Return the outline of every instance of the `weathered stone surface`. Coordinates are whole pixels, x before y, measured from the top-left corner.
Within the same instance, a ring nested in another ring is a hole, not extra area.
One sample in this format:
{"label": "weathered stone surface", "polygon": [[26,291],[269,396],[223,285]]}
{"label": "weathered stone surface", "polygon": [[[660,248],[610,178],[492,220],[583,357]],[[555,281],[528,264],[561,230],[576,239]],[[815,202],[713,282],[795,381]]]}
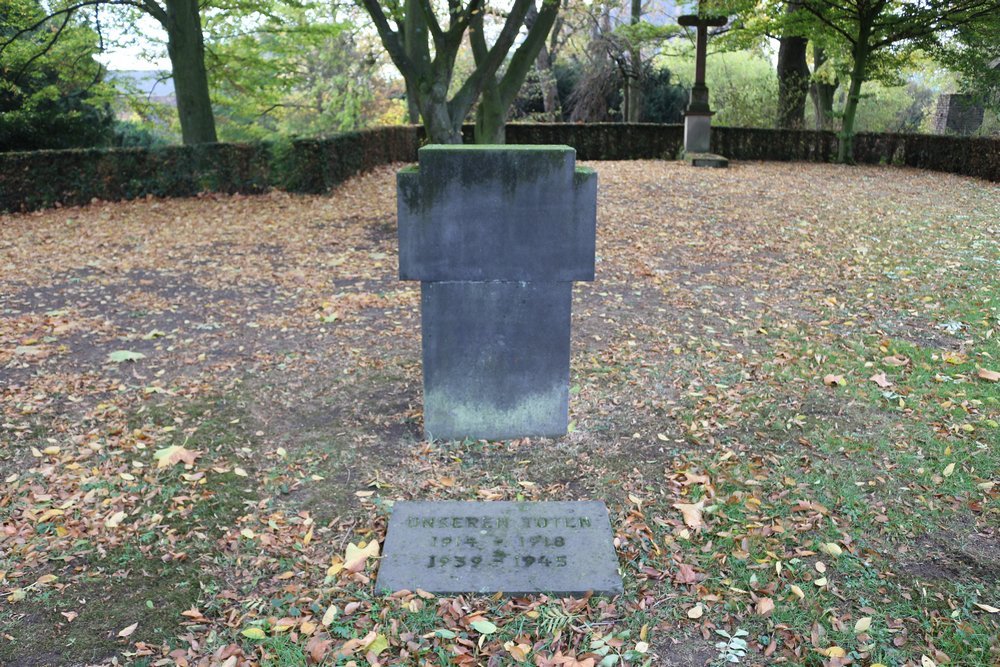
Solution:
{"label": "weathered stone surface", "polygon": [[690,112],[685,115],[685,122],[684,143],[685,153],[708,153],[710,149],[711,114],[693,113]]}
{"label": "weathered stone surface", "polygon": [[422,284],[422,308],[425,433],[429,439],[461,439],[470,435],[480,439],[500,439],[526,436],[556,436],[567,432],[570,341],[571,282],[426,282]]}
{"label": "weathered stone surface", "polygon": [[575,151],[567,146],[467,146],[433,145],[419,149],[419,169],[403,169],[398,175],[399,269],[401,279],[428,281],[561,281],[594,280],[597,175],[591,170],[575,168]]}
{"label": "weathered stone surface", "polygon": [[420,167],[404,169],[398,176],[400,278],[421,280],[424,384],[424,432],[429,439],[491,439],[564,435],[567,429],[572,281],[594,279],[596,224],[596,173],[575,167],[575,151],[567,146],[426,146],[419,151]]}
{"label": "weathered stone surface", "polygon": [[693,166],[697,167],[720,168],[727,168],[729,163],[728,159],[719,155],[708,153],[689,153],[685,155],[686,161]]}
{"label": "weathered stone surface", "polygon": [[397,501],[391,514],[376,586],[379,591],[424,590],[439,594],[480,593],[581,595],[589,591],[606,595],[622,593],[622,585],[607,510],[603,502],[443,502]]}

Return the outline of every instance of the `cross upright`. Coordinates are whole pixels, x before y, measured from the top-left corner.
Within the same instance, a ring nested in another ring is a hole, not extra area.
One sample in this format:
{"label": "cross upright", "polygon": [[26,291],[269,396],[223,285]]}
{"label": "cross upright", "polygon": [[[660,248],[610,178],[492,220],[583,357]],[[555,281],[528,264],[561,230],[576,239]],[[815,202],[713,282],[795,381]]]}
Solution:
{"label": "cross upright", "polygon": [[692,87],[689,103],[685,115],[684,149],[686,154],[707,154],[710,149],[711,111],[709,105],[708,89],[705,80],[707,40],[707,27],[719,27],[725,25],[727,21],[726,17],[694,15],[684,15],[679,17],[678,22],[683,27],[695,27],[697,31],[695,83]]}

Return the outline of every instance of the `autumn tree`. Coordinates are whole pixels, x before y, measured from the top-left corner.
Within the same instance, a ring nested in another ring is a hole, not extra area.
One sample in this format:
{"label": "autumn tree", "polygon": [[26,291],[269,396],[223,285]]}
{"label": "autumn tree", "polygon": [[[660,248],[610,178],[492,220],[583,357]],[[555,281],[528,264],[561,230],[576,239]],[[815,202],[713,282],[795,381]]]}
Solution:
{"label": "autumn tree", "polygon": [[[558,0],[542,0],[537,19],[511,54],[534,0],[514,0],[502,14],[487,11],[486,0],[448,0],[446,26],[442,24],[431,0],[404,0],[398,3],[381,3],[377,0],[358,0],[373,21],[383,44],[405,81],[408,95],[419,113],[431,143],[461,143],[463,122],[477,100],[486,92],[480,104],[482,111],[477,118],[477,143],[502,140],[502,128],[508,109],[545,40],[559,9]],[[467,34],[473,46],[476,66],[465,80],[453,86],[456,58]],[[500,15],[500,29],[492,44],[488,44],[486,32],[487,16]],[[508,68],[501,74],[501,68],[506,62]]]}
{"label": "autumn tree", "polygon": [[[88,7],[114,7],[132,9],[149,15],[158,21],[167,34],[167,48],[173,75],[178,112],[184,144],[191,144],[217,141],[216,132],[207,79],[201,19],[201,8],[198,0],[84,0],[75,2],[61,2],[51,5],[48,12],[36,21],[0,43],[0,53],[24,35],[35,32],[51,21],[62,26],[67,25],[75,14]],[[54,31],[51,38],[54,43],[63,35],[61,28]]]}
{"label": "autumn tree", "polygon": [[898,58],[914,49],[934,45],[949,31],[970,27],[992,19],[1000,12],[1000,0],[922,0],[918,3],[899,0],[800,0],[801,10],[795,14],[803,21],[798,25],[803,34],[824,34],[843,43],[849,53],[850,61],[848,77],[849,82],[838,149],[838,161],[853,162],[854,126],[863,83],[884,66],[886,59]]}

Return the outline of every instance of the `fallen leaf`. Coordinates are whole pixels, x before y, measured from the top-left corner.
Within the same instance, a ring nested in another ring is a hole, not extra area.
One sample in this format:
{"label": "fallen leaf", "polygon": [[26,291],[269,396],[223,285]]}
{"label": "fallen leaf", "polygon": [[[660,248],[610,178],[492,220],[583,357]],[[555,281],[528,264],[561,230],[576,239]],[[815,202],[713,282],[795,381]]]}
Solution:
{"label": "fallen leaf", "polygon": [[829,555],[835,558],[841,556],[843,552],[841,547],[835,543],[831,542],[823,543],[819,548],[820,551]]}
{"label": "fallen leaf", "polygon": [[693,620],[701,618],[703,616],[704,610],[703,605],[699,604],[691,608],[687,612],[687,617]]}
{"label": "fallen leaf", "polygon": [[843,375],[826,374],[823,379],[824,384],[827,386],[844,386],[847,384],[846,380]]}
{"label": "fallen leaf", "polygon": [[109,361],[116,363],[120,363],[128,361],[132,361],[133,362],[145,358],[143,353],[125,350],[118,350],[108,354]]}
{"label": "fallen leaf", "polygon": [[905,366],[911,362],[907,357],[900,355],[891,355],[883,358],[883,363],[888,366],[897,367]]}
{"label": "fallen leaf", "polygon": [[854,627],[854,634],[861,634],[866,633],[870,629],[872,622],[872,617],[862,617],[857,620]]}
{"label": "fallen leaf", "polygon": [[350,573],[358,572],[364,569],[368,558],[376,558],[379,554],[379,545],[377,541],[372,540],[363,547],[351,543],[347,545],[344,561],[343,569]]}
{"label": "fallen leaf", "polygon": [[955,462],[948,464],[944,469],[942,473],[943,477],[950,477],[954,473],[955,467]]}
{"label": "fallen leaf", "polygon": [[977,374],[980,379],[991,382],[1000,382],[1000,372],[990,370],[983,368],[979,368]]}
{"label": "fallen leaf", "polygon": [[322,618],[321,622],[323,626],[328,626],[332,623],[339,611],[336,605],[330,605],[324,614]]}
{"label": "fallen leaf", "polygon": [[122,638],[126,638],[130,636],[136,630],[138,626],[138,621],[118,632],[117,636]]}
{"label": "fallen leaf", "polygon": [[111,516],[105,521],[105,526],[108,528],[115,528],[126,518],[126,514],[123,510],[115,513]]}
{"label": "fallen leaf", "polygon": [[470,623],[471,627],[481,634],[487,635],[495,633],[498,629],[496,625],[489,621],[484,619],[477,619]]}
{"label": "fallen leaf", "polygon": [[888,388],[894,385],[888,379],[885,372],[882,372],[871,377],[870,380],[875,383],[881,388]]}
{"label": "fallen leaf", "polygon": [[154,458],[158,461],[157,468],[163,468],[168,467],[180,462],[182,462],[188,465],[193,465],[197,457],[201,456],[200,452],[189,450],[179,445],[173,445],[162,449],[157,450],[154,454]]}
{"label": "fallen leaf", "polygon": [[78,612],[72,611],[67,612],[60,612],[60,614],[64,616],[67,620],[67,622],[72,622],[78,616]]}
{"label": "fallen leaf", "polygon": [[691,528],[698,528],[706,526],[703,520],[704,500],[692,504],[678,503],[673,504],[673,507],[681,512],[683,517],[684,523]]}
{"label": "fallen leaf", "polygon": [[266,635],[263,629],[259,627],[248,627],[241,632],[242,635],[250,639],[263,640],[266,636]]}
{"label": "fallen leaf", "polygon": [[773,599],[768,597],[759,598],[756,603],[756,613],[761,616],[769,616],[774,611],[775,607]]}
{"label": "fallen leaf", "polygon": [[1000,608],[995,607],[990,605],[979,603],[974,603],[974,605],[985,611],[992,614],[1000,613]]}

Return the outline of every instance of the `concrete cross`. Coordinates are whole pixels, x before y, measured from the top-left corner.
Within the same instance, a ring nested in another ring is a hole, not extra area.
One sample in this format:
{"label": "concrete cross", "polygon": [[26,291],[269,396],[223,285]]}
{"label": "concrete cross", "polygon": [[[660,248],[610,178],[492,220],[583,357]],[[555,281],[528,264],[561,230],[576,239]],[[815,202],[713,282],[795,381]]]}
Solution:
{"label": "concrete cross", "polygon": [[419,167],[405,169],[397,175],[400,279],[421,281],[425,435],[430,439],[500,439],[531,436],[560,436],[567,431],[572,281],[594,280],[597,175],[591,170],[575,168],[575,150],[567,146],[469,146],[433,145],[419,149]]}
{"label": "concrete cross", "polygon": [[708,89],[705,80],[707,41],[707,28],[712,27],[719,27],[726,24],[728,18],[694,15],[681,15],[678,20],[679,25],[686,27],[695,27],[697,31],[696,44],[696,62],[695,81],[691,91],[690,101],[685,116],[685,152],[690,153],[707,153],[709,149],[711,111],[709,105]]}

